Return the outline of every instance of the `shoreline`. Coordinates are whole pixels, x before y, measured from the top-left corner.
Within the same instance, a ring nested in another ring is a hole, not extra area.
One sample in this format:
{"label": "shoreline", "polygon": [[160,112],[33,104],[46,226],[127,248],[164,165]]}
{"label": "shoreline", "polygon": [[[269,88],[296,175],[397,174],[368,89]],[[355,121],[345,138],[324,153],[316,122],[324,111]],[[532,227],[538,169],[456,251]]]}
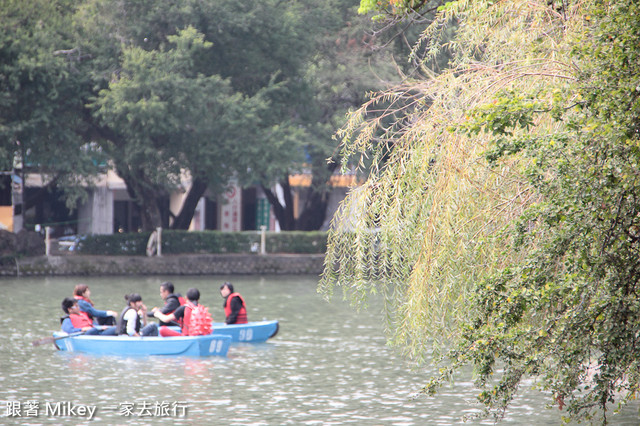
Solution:
{"label": "shoreline", "polygon": [[260,275],[264,274],[285,275],[321,275],[324,265],[324,254],[268,254],[264,255],[250,254],[194,254],[164,255],[160,257],[88,255],[70,254],[72,255],[27,257],[16,260],[15,264],[0,265],[0,277],[59,276],[95,276],[128,275]]}

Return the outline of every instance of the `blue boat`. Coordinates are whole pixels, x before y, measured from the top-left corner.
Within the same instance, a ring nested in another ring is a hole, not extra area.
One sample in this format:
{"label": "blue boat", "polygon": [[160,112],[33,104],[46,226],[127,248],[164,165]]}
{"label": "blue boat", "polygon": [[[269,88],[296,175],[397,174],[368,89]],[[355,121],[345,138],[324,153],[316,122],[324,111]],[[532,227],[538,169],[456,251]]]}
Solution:
{"label": "blue boat", "polygon": [[212,323],[213,334],[226,335],[230,336],[233,342],[248,342],[255,343],[264,342],[268,339],[275,336],[279,329],[279,324],[277,320],[273,320],[269,321],[257,321],[244,324],[238,324]]}
{"label": "blue boat", "polygon": [[[268,321],[260,321],[250,322],[243,324],[238,324],[212,323],[212,333],[214,334],[231,336],[231,342],[238,342],[257,343],[264,342],[268,339],[275,336],[279,329],[279,324],[277,320],[272,320]],[[169,327],[176,331],[180,331],[180,327]]]}
{"label": "blue boat", "polygon": [[198,357],[209,356],[226,356],[232,339],[228,335],[213,334],[201,336],[187,336],[169,337],[149,336],[141,337],[119,336],[104,336],[68,335],[63,332],[55,332],[53,336],[56,347],[62,351],[87,353],[105,355],[136,356],[158,355],[171,356],[181,355]]}

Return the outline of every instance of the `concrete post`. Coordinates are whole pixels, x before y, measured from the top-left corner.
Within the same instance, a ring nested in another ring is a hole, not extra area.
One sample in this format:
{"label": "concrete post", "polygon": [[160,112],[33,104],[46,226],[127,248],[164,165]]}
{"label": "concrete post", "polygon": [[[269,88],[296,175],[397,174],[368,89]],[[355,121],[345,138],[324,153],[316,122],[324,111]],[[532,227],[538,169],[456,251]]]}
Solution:
{"label": "concrete post", "polygon": [[45,252],[46,256],[50,256],[51,250],[51,241],[50,237],[51,227],[47,226],[45,228]]}
{"label": "concrete post", "polygon": [[161,249],[162,237],[161,239],[162,234],[162,230],[161,226],[156,228],[157,232],[157,256],[160,257],[162,256]]}
{"label": "concrete post", "polygon": [[261,255],[265,255],[266,253],[266,228],[268,228],[264,225],[262,225],[260,226],[261,232],[261,242],[260,253]]}

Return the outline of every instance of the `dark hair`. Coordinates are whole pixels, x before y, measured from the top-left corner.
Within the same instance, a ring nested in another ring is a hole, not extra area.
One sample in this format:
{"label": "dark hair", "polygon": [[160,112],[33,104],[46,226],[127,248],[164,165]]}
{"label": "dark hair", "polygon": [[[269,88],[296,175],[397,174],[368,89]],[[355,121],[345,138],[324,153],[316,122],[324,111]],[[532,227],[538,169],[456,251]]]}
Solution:
{"label": "dark hair", "polygon": [[220,290],[221,290],[225,287],[227,287],[231,293],[234,293],[234,289],[233,284],[232,284],[229,282],[225,282],[221,285]]}
{"label": "dark hair", "polygon": [[128,294],[124,296],[124,297],[128,304],[132,303],[133,302],[137,302],[142,300],[140,294],[134,293],[130,294]]}
{"label": "dark hair", "polygon": [[186,296],[188,300],[194,301],[198,301],[200,297],[200,293],[198,289],[196,288],[191,288],[187,290]]}
{"label": "dark hair", "polygon": [[69,312],[69,308],[71,308],[74,304],[78,304],[77,303],[76,299],[70,298],[68,297],[64,299],[63,300],[61,304],[62,309],[67,315]]}
{"label": "dark hair", "polygon": [[164,282],[161,284],[161,288],[166,291],[167,291],[171,294],[173,294],[175,289],[174,290],[174,285],[170,282]]}

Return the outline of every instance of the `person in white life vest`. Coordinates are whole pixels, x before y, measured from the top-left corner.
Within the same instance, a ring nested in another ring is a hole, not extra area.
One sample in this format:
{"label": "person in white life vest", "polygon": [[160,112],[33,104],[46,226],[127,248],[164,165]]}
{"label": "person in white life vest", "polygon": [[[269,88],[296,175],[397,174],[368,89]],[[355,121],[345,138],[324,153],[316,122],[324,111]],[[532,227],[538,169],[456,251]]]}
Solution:
{"label": "person in white life vest", "polygon": [[127,305],[120,314],[117,324],[117,335],[142,336],[158,336],[158,327],[156,323],[151,323],[147,324],[146,313],[147,309],[142,300],[141,296],[134,292],[133,294],[125,295],[125,300],[127,301]]}

